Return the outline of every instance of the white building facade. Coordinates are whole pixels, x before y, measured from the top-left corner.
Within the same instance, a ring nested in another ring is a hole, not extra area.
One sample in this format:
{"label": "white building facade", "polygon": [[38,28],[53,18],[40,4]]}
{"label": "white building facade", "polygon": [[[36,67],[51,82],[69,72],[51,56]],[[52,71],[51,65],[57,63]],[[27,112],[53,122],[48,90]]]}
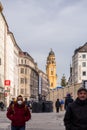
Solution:
{"label": "white building facade", "polygon": [[12,35],[10,35],[9,31],[7,34],[5,48],[6,46],[5,55],[6,55],[5,58],[5,73],[6,71],[5,77],[5,81],[9,81],[9,84],[5,84],[5,91],[7,91],[7,98],[6,96],[7,104],[8,107],[9,101],[12,97],[13,93],[14,79],[14,45],[12,39]]}
{"label": "white building facade", "polygon": [[9,86],[7,85],[5,86],[5,90],[7,90],[7,105],[8,107],[9,103],[12,99],[12,98],[16,98],[18,96],[19,90],[19,85],[18,80],[19,82],[19,77],[18,72],[19,72],[18,68],[19,60],[19,50],[21,50],[16,43],[14,36],[11,32],[8,32],[6,42],[6,53],[5,51],[6,57],[6,68],[5,72],[6,70],[6,75],[5,80],[9,80],[10,81],[10,85]]}
{"label": "white building facade", "polygon": [[4,53],[4,49],[5,35],[5,31],[6,25],[4,24],[6,24],[4,20],[4,18],[2,12],[3,8],[0,2],[0,100],[3,100],[4,98],[4,72],[5,74],[4,65],[5,67],[4,61],[5,57]]}
{"label": "white building facade", "polygon": [[14,80],[13,93],[13,98],[17,97],[19,93],[19,66],[18,68],[19,62],[19,51],[21,51],[21,50],[17,44],[16,43],[15,41],[14,50]]}
{"label": "white building facade", "polygon": [[12,98],[17,96],[18,86],[18,65],[17,67],[18,63],[19,53],[20,48],[17,45],[15,39],[13,35],[9,30],[7,23],[4,16],[2,12],[3,8],[0,2],[0,100],[4,100],[2,101],[5,102],[6,106],[8,106],[10,102],[10,101]]}
{"label": "white building facade", "polygon": [[83,80],[87,80],[87,43],[84,44],[84,45],[75,50],[74,54],[72,58],[72,84],[82,83]]}

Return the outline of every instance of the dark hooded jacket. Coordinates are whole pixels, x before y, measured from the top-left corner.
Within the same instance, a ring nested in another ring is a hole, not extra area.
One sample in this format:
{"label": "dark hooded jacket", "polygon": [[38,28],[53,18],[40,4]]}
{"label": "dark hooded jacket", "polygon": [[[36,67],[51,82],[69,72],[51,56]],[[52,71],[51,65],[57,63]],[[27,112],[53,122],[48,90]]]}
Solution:
{"label": "dark hooded jacket", "polygon": [[70,102],[71,103],[74,101],[69,93],[65,99],[65,105],[64,106],[65,110],[66,110]]}
{"label": "dark hooded jacket", "polygon": [[60,103],[59,99],[58,98],[55,104],[55,107],[58,108],[59,108],[61,104]]}
{"label": "dark hooded jacket", "polygon": [[66,130],[87,130],[87,99],[83,101],[81,101],[81,100],[77,98],[73,103],[69,104],[69,105],[66,111],[64,119],[64,124],[66,128]]}

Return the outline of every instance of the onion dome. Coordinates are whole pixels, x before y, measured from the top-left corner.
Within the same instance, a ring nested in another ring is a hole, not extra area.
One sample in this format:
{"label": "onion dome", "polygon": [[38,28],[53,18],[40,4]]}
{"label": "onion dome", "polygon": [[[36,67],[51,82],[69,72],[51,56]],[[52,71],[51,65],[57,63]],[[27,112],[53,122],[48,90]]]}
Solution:
{"label": "onion dome", "polygon": [[51,48],[51,51],[49,53],[49,57],[51,55],[55,55],[55,54]]}

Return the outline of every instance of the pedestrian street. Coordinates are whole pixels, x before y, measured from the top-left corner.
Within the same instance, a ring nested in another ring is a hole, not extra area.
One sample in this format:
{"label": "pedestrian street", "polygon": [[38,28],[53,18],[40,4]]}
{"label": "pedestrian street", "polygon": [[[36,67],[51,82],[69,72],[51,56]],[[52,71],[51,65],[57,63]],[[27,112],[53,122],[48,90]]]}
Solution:
{"label": "pedestrian street", "polygon": [[[31,120],[26,123],[26,130],[65,130],[64,127],[63,122],[64,112],[60,111],[59,113],[53,113],[55,112],[47,113],[31,113],[32,117]],[[10,130],[10,119],[9,121],[6,117],[6,110],[5,112],[1,111],[0,112],[0,130]]]}

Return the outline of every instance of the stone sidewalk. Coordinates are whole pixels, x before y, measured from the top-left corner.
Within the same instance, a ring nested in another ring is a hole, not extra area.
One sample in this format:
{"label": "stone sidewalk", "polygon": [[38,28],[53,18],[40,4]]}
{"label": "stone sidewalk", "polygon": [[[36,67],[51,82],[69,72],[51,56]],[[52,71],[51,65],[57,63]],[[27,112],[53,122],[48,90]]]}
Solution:
{"label": "stone sidewalk", "polygon": [[63,121],[63,117],[64,113],[60,113],[62,112],[58,113],[38,113],[38,116],[37,114],[33,114],[32,117],[31,121],[27,124],[27,128],[29,128],[26,130],[64,130]]}
{"label": "stone sidewalk", "polygon": [[[31,120],[26,123],[26,130],[64,130],[63,120],[64,114],[64,112],[57,113],[51,112],[53,113],[31,113],[32,117]],[[1,112],[0,110],[0,130],[10,130],[10,122],[6,117],[6,112]]]}

